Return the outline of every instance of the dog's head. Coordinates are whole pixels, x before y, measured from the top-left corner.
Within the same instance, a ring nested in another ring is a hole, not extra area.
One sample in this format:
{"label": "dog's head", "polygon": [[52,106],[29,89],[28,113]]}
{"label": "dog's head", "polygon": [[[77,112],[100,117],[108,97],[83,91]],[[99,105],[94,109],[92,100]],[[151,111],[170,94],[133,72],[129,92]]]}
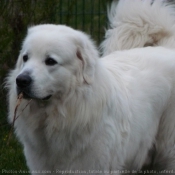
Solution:
{"label": "dog's head", "polygon": [[27,36],[24,42],[17,62],[16,69],[18,73],[16,77],[16,85],[17,93],[23,92],[25,98],[42,99],[48,99],[54,96],[60,96],[65,95],[73,91],[79,86],[83,86],[89,84],[93,82],[96,61],[98,57],[97,50],[94,45],[88,37],[88,36],[81,32],[65,26],[59,25],[40,25],[29,28]]}

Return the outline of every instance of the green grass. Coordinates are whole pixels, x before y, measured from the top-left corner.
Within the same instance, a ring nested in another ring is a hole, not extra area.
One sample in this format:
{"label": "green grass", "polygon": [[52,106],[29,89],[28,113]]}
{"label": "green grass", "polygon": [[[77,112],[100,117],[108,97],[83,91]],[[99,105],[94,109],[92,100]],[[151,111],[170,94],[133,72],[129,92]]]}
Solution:
{"label": "green grass", "polygon": [[[5,121],[5,115],[2,116],[2,113],[0,116],[1,121],[0,132],[0,170],[0,174],[4,171],[18,171],[23,170],[28,171],[23,153],[22,147],[20,143],[17,140],[12,131],[12,134],[9,140],[9,136],[11,131],[11,127]],[[26,173],[25,173],[26,175],[28,174]],[[7,172],[6,174],[8,174]]]}

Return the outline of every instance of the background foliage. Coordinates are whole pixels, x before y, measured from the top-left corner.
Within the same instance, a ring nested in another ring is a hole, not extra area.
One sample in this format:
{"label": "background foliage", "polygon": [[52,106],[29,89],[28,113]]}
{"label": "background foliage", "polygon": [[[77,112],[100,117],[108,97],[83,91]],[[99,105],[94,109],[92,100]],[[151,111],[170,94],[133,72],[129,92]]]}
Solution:
{"label": "background foliage", "polygon": [[10,140],[9,145],[7,145],[7,141],[10,130],[10,127],[7,122],[7,112],[6,91],[3,87],[4,79],[8,71],[14,67],[23,39],[25,36],[28,27],[33,25],[47,23],[61,24],[65,24],[71,26],[75,28],[83,31],[91,35],[94,40],[99,44],[102,39],[104,35],[105,28],[107,19],[106,18],[106,13],[107,5],[112,0],[0,0],[0,86],[0,152],[0,175],[2,169],[15,171],[22,170],[27,170],[21,147],[13,134]]}

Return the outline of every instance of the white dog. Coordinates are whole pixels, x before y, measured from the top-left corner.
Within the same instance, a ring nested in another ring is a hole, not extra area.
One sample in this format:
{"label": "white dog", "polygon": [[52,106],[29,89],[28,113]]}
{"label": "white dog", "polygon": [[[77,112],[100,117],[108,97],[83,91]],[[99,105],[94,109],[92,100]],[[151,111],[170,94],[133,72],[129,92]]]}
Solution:
{"label": "white dog", "polygon": [[[107,37],[102,46],[104,55],[109,55],[100,59],[96,48],[90,38],[84,33],[62,25],[40,25],[29,28],[27,36],[23,44],[15,69],[10,73],[7,84],[9,91],[9,121],[12,122],[18,94],[23,91],[24,97],[18,109],[17,116],[21,114],[15,123],[16,134],[23,146],[28,166],[32,174],[86,174],[132,173],[141,170],[147,160],[149,151],[154,144],[156,148],[152,170],[172,174],[175,169],[175,51],[166,47],[174,47],[174,18],[171,7],[157,0],[151,5],[152,0],[121,0],[116,12],[116,3],[112,5],[111,18],[114,29],[107,31]],[[154,47],[138,48],[126,51],[112,52],[121,49],[129,49],[135,47],[141,47],[148,45],[161,45],[165,47]],[[28,104],[29,98],[33,100]]]}

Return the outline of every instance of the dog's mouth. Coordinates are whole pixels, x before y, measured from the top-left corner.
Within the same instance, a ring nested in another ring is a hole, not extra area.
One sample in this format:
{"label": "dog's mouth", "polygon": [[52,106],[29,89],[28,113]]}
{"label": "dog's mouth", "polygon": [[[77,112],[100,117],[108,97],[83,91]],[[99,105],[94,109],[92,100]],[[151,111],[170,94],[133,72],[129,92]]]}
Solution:
{"label": "dog's mouth", "polygon": [[52,96],[53,95],[49,95],[43,98],[41,99],[44,100],[49,100]]}
{"label": "dog's mouth", "polygon": [[45,97],[41,98],[39,98],[33,95],[29,94],[24,91],[18,91],[18,95],[21,93],[23,93],[23,98],[28,100],[32,99],[41,100],[46,101],[44,100],[49,100],[52,96],[53,95],[49,95]]}

